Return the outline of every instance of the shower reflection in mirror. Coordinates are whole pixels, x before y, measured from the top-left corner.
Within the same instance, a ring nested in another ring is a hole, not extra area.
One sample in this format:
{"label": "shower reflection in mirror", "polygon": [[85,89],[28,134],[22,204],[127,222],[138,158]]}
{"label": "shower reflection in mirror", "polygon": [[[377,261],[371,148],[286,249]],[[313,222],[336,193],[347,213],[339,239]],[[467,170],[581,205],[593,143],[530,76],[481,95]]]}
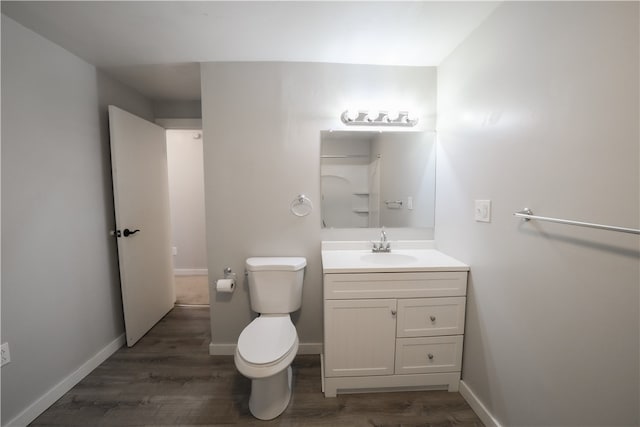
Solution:
{"label": "shower reflection in mirror", "polygon": [[328,228],[360,228],[395,227],[428,228],[434,226],[435,198],[435,132],[321,131],[321,157],[320,161],[322,226]]}

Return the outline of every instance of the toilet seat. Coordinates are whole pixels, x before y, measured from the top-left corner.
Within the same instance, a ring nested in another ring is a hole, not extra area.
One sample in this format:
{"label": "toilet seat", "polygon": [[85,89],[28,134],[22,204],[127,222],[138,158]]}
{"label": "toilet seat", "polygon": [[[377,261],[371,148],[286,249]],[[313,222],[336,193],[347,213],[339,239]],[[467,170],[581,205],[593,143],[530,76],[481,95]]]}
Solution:
{"label": "toilet seat", "polygon": [[277,315],[262,315],[253,320],[242,332],[239,337],[237,347],[237,352],[242,358],[246,362],[257,367],[262,366],[266,367],[277,363],[289,354],[298,341],[295,327],[291,321],[289,314],[281,314]]}
{"label": "toilet seat", "polygon": [[244,360],[237,346],[234,355],[234,361],[237,369],[244,376],[253,380],[271,377],[284,371],[289,368],[297,354],[299,343],[297,336],[296,337],[295,342],[289,351],[277,360],[270,363],[260,364],[254,364]]}

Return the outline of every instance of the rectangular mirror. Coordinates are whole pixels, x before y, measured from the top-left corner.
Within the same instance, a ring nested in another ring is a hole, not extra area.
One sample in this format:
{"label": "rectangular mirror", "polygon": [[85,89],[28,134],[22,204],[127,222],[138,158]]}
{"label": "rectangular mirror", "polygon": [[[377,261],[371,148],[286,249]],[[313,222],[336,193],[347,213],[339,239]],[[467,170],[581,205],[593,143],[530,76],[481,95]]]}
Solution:
{"label": "rectangular mirror", "polygon": [[434,227],[435,197],[435,132],[421,132],[321,131],[321,208],[323,228],[364,228],[395,227],[430,228]]}

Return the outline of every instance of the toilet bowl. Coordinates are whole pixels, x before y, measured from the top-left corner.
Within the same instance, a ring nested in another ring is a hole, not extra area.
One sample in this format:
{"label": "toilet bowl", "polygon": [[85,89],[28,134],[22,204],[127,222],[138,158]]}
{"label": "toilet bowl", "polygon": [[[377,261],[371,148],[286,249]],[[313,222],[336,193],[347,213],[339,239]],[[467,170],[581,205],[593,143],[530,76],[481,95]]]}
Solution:
{"label": "toilet bowl", "polygon": [[284,315],[262,315],[253,320],[243,331],[239,338],[235,353],[234,361],[239,373],[252,380],[249,408],[252,414],[258,419],[267,420],[273,419],[282,413],[287,407],[291,397],[292,370],[290,366],[297,353],[298,347],[298,339],[296,330],[288,314]]}

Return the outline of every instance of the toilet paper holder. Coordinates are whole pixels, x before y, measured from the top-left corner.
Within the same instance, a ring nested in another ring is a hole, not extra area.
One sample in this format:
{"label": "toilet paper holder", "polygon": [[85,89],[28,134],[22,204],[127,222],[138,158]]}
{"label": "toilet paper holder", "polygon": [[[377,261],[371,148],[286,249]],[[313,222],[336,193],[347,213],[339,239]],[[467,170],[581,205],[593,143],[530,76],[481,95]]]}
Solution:
{"label": "toilet paper holder", "polygon": [[234,273],[230,267],[225,267],[224,270],[224,279],[236,279],[236,273]]}
{"label": "toilet paper holder", "polygon": [[236,285],[236,274],[227,266],[224,270],[224,278],[216,281],[215,285],[215,289],[216,293],[220,293],[225,294],[234,292]]}

